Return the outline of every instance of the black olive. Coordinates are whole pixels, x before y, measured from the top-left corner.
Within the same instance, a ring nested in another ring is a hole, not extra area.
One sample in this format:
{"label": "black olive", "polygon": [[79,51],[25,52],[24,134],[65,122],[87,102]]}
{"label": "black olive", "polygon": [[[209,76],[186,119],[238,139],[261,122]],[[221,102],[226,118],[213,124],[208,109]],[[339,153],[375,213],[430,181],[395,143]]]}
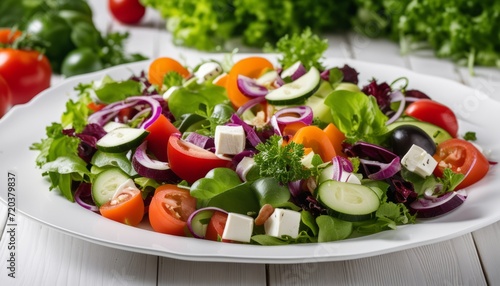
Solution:
{"label": "black olive", "polygon": [[406,154],[413,144],[414,144],[422,148],[427,152],[432,155],[436,152],[436,144],[433,140],[425,131],[418,127],[413,125],[408,124],[406,125],[401,125],[395,128],[391,133],[390,141],[392,148],[393,152],[400,157],[402,157]]}

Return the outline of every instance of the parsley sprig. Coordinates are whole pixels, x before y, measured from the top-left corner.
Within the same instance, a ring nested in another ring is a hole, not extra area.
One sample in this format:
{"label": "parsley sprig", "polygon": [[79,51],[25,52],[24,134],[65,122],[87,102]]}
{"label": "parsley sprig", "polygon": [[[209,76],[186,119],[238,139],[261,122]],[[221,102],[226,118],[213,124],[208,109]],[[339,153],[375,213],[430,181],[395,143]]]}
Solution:
{"label": "parsley sprig", "polygon": [[256,163],[260,169],[260,175],[263,177],[273,177],[283,184],[294,181],[307,178],[311,176],[311,170],[304,167],[301,161],[304,155],[304,145],[293,142],[289,142],[288,144],[282,145],[282,138],[277,135],[272,135],[266,142],[258,144],[255,148],[259,151],[254,158]]}

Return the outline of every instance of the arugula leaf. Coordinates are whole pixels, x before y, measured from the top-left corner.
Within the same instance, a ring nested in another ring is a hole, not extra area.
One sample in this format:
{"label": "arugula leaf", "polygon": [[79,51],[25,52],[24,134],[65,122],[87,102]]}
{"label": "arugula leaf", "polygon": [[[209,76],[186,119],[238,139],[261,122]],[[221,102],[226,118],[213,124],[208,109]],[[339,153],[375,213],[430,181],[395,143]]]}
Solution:
{"label": "arugula leaf", "polygon": [[294,181],[307,178],[311,175],[311,171],[304,167],[301,161],[304,155],[304,149],[303,145],[292,142],[286,145],[282,146],[281,142],[282,138],[277,135],[272,135],[266,142],[260,143],[255,147],[259,152],[254,157],[255,162],[259,168],[261,177],[273,177],[283,184]]}
{"label": "arugula leaf", "polygon": [[346,135],[346,139],[348,143],[354,143],[361,141],[380,145],[383,141],[383,137],[387,132],[387,128],[385,124],[388,118],[382,113],[377,104],[376,99],[372,96],[368,96],[361,92],[355,92],[344,90],[335,90],[325,100],[325,104],[331,108],[334,124],[338,127],[340,131]]}

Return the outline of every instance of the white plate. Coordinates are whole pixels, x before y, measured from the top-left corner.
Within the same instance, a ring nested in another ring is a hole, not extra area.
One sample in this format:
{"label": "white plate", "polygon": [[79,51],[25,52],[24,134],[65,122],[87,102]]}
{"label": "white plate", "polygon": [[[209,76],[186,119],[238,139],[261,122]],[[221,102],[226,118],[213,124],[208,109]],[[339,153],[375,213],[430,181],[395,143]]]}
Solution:
{"label": "white plate", "polygon": [[[372,256],[397,251],[450,239],[475,230],[500,220],[500,194],[498,190],[500,175],[498,166],[493,166],[486,177],[468,190],[469,197],[460,208],[442,217],[418,222],[418,224],[400,227],[396,230],[338,242],[279,246],[266,246],[220,243],[189,238],[171,236],[153,232],[146,227],[136,228],[111,221],[69,202],[56,191],[49,192],[49,183],[42,178],[40,170],[35,167],[36,152],[29,150],[30,145],[45,136],[45,127],[54,121],[58,121],[65,108],[65,102],[75,94],[73,89],[78,83],[101,79],[106,73],[117,79],[124,79],[147,68],[149,62],[140,62],[68,79],[62,83],[43,92],[28,104],[14,107],[0,122],[0,197],[5,205],[7,201],[7,172],[13,172],[17,175],[16,198],[17,210],[51,227],[73,236],[107,246],[132,251],[186,260],[258,263],[297,263],[346,260]],[[328,66],[338,66],[347,63],[360,72],[360,83],[366,83],[373,77],[389,83],[403,75],[410,79],[410,88],[421,89],[435,99],[452,107],[460,119],[461,132],[476,131],[479,145],[491,152],[490,160],[498,161],[500,152],[500,136],[497,125],[500,120],[500,103],[479,92],[452,81],[418,74],[405,69],[350,60],[328,59],[324,62]],[[200,62],[200,58],[191,58],[188,63],[192,66]],[[213,55],[205,59],[217,57]]]}

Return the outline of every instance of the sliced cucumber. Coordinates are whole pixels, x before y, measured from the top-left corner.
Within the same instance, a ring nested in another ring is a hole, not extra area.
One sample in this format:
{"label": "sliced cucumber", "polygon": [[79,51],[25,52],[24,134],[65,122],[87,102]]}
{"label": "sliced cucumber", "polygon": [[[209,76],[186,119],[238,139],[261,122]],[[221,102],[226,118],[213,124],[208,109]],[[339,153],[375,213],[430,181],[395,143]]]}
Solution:
{"label": "sliced cucumber", "polygon": [[97,206],[100,206],[111,200],[118,187],[124,183],[129,180],[129,176],[122,171],[118,168],[109,168],[101,172],[97,175],[92,183],[92,187],[91,194],[94,201]]}
{"label": "sliced cucumber", "polygon": [[124,152],[139,146],[149,133],[147,130],[136,128],[127,127],[123,127],[112,130],[97,141],[96,145],[98,150],[111,153],[119,153]]}
{"label": "sliced cucumber", "polygon": [[318,201],[330,210],[331,215],[335,216],[341,219],[349,221],[358,221],[367,220],[373,218],[375,213],[380,205],[380,200],[378,195],[370,188],[366,186],[342,182],[331,180],[327,180],[319,185],[317,193]]}
{"label": "sliced cucumber", "polygon": [[397,121],[392,123],[387,126],[389,131],[391,131],[395,128],[402,125],[412,125],[420,128],[431,137],[436,144],[438,144],[444,141],[452,138],[452,136],[445,130],[437,126],[430,123],[421,121],[413,120],[403,120],[401,121]]}
{"label": "sliced cucumber", "polygon": [[103,129],[107,132],[109,132],[113,130],[118,128],[129,127],[129,126],[123,123],[116,122],[112,121],[111,121],[107,123],[103,126]]}
{"label": "sliced cucumber", "polygon": [[201,211],[200,211],[192,218],[191,223],[191,230],[197,237],[204,238],[206,233],[208,224],[209,224],[210,220],[214,213],[214,210],[203,210]]}
{"label": "sliced cucumber", "polygon": [[314,94],[319,87],[321,78],[319,71],[315,67],[311,67],[309,71],[294,81],[286,84],[268,93],[265,97],[267,101],[271,104],[276,105],[282,105],[297,104],[302,103],[308,98]]}
{"label": "sliced cucumber", "polygon": [[271,70],[260,76],[260,77],[256,79],[256,83],[260,85],[267,86],[273,84],[279,76],[277,71],[275,70]]}
{"label": "sliced cucumber", "polygon": [[318,90],[311,96],[305,101],[305,106],[306,105],[312,108],[314,117],[319,119],[322,122],[333,122],[331,110],[324,102],[327,95],[331,93],[333,90],[330,84],[326,81],[321,81]]}

